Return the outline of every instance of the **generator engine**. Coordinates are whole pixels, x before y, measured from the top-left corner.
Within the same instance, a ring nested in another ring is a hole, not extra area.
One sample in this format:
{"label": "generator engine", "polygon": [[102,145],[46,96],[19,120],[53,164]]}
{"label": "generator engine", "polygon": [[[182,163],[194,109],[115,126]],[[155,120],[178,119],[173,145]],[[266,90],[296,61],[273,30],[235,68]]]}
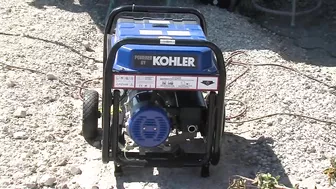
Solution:
{"label": "generator engine", "polygon": [[180,91],[132,90],[127,92],[126,99],[124,103],[125,115],[125,125],[126,131],[129,136],[135,143],[141,147],[156,147],[164,143],[167,139],[169,135],[174,129],[183,133],[195,133],[200,131],[200,126],[202,123],[202,115],[204,117],[205,103],[200,92]]}
{"label": "generator engine", "polygon": [[151,91],[144,91],[132,90],[129,94],[128,99],[125,105],[125,109],[127,110],[126,115],[127,120],[125,125],[128,135],[133,139],[135,143],[142,147],[154,147],[159,145],[164,142],[167,138],[171,130],[171,121],[168,114],[167,110],[165,109],[166,105],[164,99]]}

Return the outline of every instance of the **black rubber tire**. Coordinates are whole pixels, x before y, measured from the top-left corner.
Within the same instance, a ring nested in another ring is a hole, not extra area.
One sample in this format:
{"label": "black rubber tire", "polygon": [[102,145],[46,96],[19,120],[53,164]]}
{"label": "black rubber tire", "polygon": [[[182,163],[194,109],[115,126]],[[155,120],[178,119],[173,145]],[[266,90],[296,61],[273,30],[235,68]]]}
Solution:
{"label": "black rubber tire", "polygon": [[100,114],[99,110],[98,109],[99,98],[99,94],[97,91],[93,90],[88,90],[84,92],[83,107],[83,117],[82,130],[84,138],[89,139],[95,139],[98,135],[98,121]]}
{"label": "black rubber tire", "polygon": [[215,153],[212,153],[211,156],[211,162],[210,160],[211,165],[215,165],[214,166],[218,165],[218,164],[220,160],[220,156],[221,152],[219,148],[219,152]]}
{"label": "black rubber tire", "polygon": [[[221,153],[219,148],[217,152],[215,152],[214,146],[212,146],[212,150],[211,159],[210,161],[211,165],[216,165],[218,164],[220,160],[220,157]],[[216,117],[215,115],[215,119],[216,120],[217,119],[218,109],[216,109],[215,111]],[[216,140],[216,132],[214,132],[213,140]],[[217,128],[217,122],[215,120],[215,127],[216,126]],[[216,100],[217,102],[217,97],[218,97],[216,94]]]}

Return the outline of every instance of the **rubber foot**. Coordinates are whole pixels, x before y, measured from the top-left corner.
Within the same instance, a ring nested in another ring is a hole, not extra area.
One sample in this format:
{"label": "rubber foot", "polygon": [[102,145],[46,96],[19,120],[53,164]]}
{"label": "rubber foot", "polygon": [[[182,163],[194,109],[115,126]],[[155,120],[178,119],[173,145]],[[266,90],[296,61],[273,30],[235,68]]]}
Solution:
{"label": "rubber foot", "polygon": [[115,165],[114,175],[117,177],[119,177],[123,175],[122,167],[117,165]]}
{"label": "rubber foot", "polygon": [[201,177],[206,178],[210,176],[210,169],[209,171],[210,166],[208,165],[203,165],[201,169]]}

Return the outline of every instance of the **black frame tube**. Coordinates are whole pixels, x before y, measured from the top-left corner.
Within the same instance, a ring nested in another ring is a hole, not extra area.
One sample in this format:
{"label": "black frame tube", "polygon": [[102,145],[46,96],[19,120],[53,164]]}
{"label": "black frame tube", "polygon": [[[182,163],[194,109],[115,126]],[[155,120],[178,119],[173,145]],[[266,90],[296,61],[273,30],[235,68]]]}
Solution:
{"label": "black frame tube", "polygon": [[115,20],[118,15],[124,12],[128,12],[143,13],[168,13],[187,14],[191,14],[197,16],[200,21],[200,25],[203,30],[204,33],[207,37],[207,27],[205,18],[202,13],[198,10],[194,8],[185,7],[181,7],[159,6],[153,6],[133,5],[124,5],[126,6],[121,6],[116,8],[112,10],[105,25],[104,39],[103,58],[103,63],[104,65],[107,59],[107,35],[111,33],[112,27]]}
{"label": "black frame tube", "polygon": [[[126,164],[123,160],[118,157],[118,128],[119,112],[118,114],[119,104],[120,90],[114,90],[113,99],[113,110],[112,131],[110,127],[112,96],[111,90],[113,82],[113,73],[112,69],[115,61],[118,50],[125,45],[148,45],[171,46],[205,47],[211,48],[216,57],[216,64],[219,74],[219,88],[216,101],[218,102],[216,107],[217,113],[215,130],[217,131],[216,136],[221,135],[224,127],[225,111],[224,103],[226,80],[226,71],[224,58],[220,49],[213,43],[205,40],[183,39],[169,40],[170,43],[163,43],[168,40],[165,40],[154,38],[134,38],[125,38],[117,42],[110,50],[109,55],[105,63],[104,69],[102,103],[103,101],[102,113],[103,139],[103,162],[106,163],[110,160],[109,155],[110,144],[112,148],[112,160],[119,164]],[[216,147],[220,146],[221,137],[215,139],[214,146]],[[200,163],[206,163],[209,161],[211,153],[207,153],[205,159]],[[208,139],[207,143],[212,143],[212,140]],[[112,135],[111,141],[109,136],[110,132]],[[136,162],[132,163],[129,164],[139,164]],[[211,148],[206,150],[208,151],[212,149]]]}

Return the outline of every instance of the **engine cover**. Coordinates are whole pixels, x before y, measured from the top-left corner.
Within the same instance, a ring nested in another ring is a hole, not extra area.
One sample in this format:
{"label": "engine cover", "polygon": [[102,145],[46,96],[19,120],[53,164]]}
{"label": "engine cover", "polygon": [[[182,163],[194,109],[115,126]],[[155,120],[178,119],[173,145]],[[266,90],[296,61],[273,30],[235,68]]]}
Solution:
{"label": "engine cover", "polygon": [[128,119],[128,123],[126,127],[127,131],[132,139],[133,139],[135,143],[142,147],[155,147],[163,143],[167,138],[171,130],[170,123],[169,119],[166,112],[162,108],[158,107],[148,106],[143,106],[134,111],[132,116]]}

